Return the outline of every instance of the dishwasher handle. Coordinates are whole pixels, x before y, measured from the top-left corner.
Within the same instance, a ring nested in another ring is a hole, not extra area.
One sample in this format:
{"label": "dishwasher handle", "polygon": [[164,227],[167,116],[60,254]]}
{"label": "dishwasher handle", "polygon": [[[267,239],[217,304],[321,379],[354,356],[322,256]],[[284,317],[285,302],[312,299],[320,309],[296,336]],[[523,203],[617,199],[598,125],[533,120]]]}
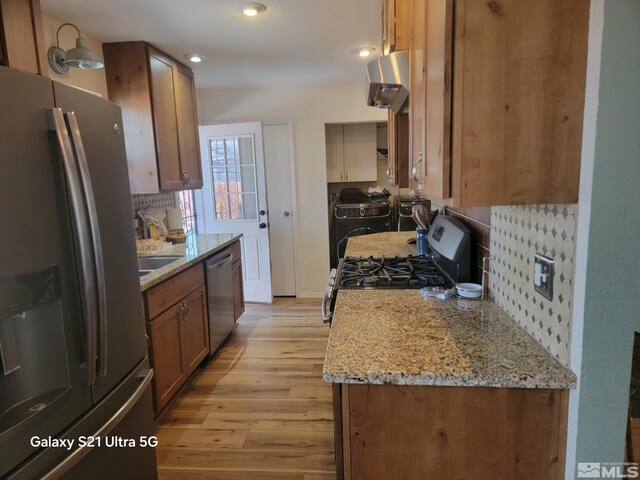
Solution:
{"label": "dishwasher handle", "polygon": [[215,263],[209,263],[212,261],[207,262],[207,270],[212,270],[224,267],[233,261],[233,254],[229,254],[228,256],[221,260]]}

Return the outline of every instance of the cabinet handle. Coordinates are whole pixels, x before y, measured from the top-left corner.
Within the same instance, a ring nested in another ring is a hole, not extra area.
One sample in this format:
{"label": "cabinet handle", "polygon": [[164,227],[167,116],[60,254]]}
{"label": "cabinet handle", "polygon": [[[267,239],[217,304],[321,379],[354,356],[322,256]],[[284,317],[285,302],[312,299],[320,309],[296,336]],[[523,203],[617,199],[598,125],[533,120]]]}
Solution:
{"label": "cabinet handle", "polygon": [[190,182],[190,177],[187,171],[185,169],[186,180],[187,186]]}
{"label": "cabinet handle", "polygon": [[343,178],[343,171],[341,171],[340,174],[340,179],[342,182]]}
{"label": "cabinet handle", "polygon": [[345,173],[346,181],[348,181],[348,170],[346,170]]}
{"label": "cabinet handle", "polygon": [[180,314],[179,317],[180,324],[184,324],[186,317],[188,313],[188,308],[187,304],[183,301],[184,302],[181,302],[179,306],[181,312],[181,316]]}
{"label": "cabinet handle", "polygon": [[417,170],[418,166],[422,161],[423,163],[423,155],[421,151],[418,155],[418,160],[414,165],[412,169],[412,175],[415,182],[421,185],[422,185],[422,181],[417,178]]}
{"label": "cabinet handle", "polygon": [[187,174],[186,170],[182,170],[181,172],[182,180],[183,185],[187,186]]}

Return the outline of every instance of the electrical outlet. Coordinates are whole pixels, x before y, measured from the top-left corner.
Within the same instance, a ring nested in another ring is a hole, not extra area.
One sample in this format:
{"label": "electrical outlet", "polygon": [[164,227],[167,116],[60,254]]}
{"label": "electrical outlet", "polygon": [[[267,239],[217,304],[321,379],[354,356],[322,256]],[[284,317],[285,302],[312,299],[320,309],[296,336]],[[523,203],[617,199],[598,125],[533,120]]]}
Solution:
{"label": "electrical outlet", "polygon": [[553,300],[553,288],[554,266],[554,260],[544,255],[537,253],[534,259],[534,286],[535,290],[549,300]]}

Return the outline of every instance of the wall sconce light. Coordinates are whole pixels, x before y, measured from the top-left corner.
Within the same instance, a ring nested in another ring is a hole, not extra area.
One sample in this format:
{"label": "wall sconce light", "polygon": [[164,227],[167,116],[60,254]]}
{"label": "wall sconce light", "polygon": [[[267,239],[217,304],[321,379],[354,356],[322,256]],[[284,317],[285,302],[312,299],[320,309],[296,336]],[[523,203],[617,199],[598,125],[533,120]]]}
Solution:
{"label": "wall sconce light", "polygon": [[[70,67],[85,69],[97,69],[105,67],[97,53],[87,47],[86,40],[82,38],[78,27],[71,23],[63,23],[58,29],[56,33],[56,46],[49,47],[48,54],[48,60],[51,67],[54,72],[60,74],[66,73]],[[78,34],[75,47],[65,52],[60,46],[59,35],[60,30],[66,26],[70,26],[76,29]]]}

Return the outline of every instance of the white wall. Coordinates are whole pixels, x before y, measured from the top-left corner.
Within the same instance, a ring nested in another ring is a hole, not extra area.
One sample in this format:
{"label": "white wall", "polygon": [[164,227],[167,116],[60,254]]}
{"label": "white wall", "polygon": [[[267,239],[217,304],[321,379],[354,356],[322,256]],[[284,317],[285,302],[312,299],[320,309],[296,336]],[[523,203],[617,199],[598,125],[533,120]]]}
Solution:
{"label": "white wall", "polygon": [[[70,68],[66,74],[58,74],[52,71],[49,65],[49,75],[51,79],[67,84],[86,89],[99,94],[106,99],[108,98],[105,69],[87,70],[83,70],[76,68]],[[58,28],[63,22],[56,20],[43,14],[43,22],[45,42],[47,49],[52,46],[56,45],[56,32]],[[65,26],[60,32],[60,47],[66,51],[75,47],[75,40],[77,37],[77,32],[73,27]],[[82,26],[78,25],[83,37],[87,42],[87,46],[91,49],[97,52],[99,57],[103,58],[102,48],[102,44],[93,38],[86,35],[82,30]]]}
{"label": "white wall", "polygon": [[299,297],[321,297],[325,289],[329,265],[329,241],[328,236],[325,140],[324,123],[333,122],[386,121],[387,111],[366,106],[366,84],[364,76],[361,83],[351,84],[253,89],[215,89],[198,91],[198,113],[201,124],[228,123],[239,121],[252,121],[291,120],[293,125],[295,174],[297,197],[297,215],[295,219],[297,293]]}

